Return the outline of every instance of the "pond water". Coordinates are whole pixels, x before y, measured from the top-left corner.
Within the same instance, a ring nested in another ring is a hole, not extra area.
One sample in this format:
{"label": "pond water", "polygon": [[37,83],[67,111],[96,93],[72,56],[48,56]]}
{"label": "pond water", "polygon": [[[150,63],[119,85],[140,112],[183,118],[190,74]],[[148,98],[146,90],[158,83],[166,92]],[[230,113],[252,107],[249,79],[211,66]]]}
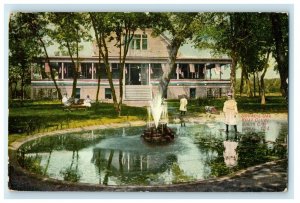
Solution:
{"label": "pond water", "polygon": [[140,137],[146,126],[95,130],[40,138],[26,143],[18,149],[18,160],[21,166],[34,173],[55,179],[75,182],[110,185],[152,185],[173,184],[213,178],[225,175],[244,168],[269,161],[287,157],[287,138],[288,126],[287,122],[268,120],[263,127],[255,122],[246,122],[238,126],[238,134],[233,132],[225,133],[223,123],[210,122],[202,123],[188,123],[168,124],[176,133],[175,140],[169,144],[159,145],[152,145],[144,142]]}

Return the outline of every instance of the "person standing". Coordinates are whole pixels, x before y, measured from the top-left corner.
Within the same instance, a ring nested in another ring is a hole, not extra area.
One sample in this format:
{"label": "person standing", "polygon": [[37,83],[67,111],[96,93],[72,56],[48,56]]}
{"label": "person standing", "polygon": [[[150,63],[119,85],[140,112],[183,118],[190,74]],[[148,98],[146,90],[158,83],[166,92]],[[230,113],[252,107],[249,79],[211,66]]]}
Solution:
{"label": "person standing", "polygon": [[223,111],[225,116],[226,132],[227,134],[229,130],[229,125],[233,125],[236,133],[237,131],[237,113],[238,115],[237,102],[233,99],[232,95],[233,96],[231,92],[230,91],[227,95],[227,101],[224,102]]}
{"label": "person standing", "polygon": [[86,98],[84,101],[83,106],[90,107],[91,107],[91,100],[88,94]]}
{"label": "person standing", "polygon": [[180,113],[181,115],[185,115],[186,114],[188,101],[187,100],[186,95],[183,95],[181,99],[180,100],[180,109],[179,107]]}

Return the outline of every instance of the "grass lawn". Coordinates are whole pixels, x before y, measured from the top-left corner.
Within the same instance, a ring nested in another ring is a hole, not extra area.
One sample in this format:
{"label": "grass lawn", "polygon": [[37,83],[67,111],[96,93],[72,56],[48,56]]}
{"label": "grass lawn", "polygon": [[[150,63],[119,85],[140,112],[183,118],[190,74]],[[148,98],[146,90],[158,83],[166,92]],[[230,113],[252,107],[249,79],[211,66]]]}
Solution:
{"label": "grass lawn", "polygon": [[[266,99],[266,106],[262,106],[260,103],[260,97],[254,97],[250,98],[246,97],[237,97],[236,99],[238,107],[238,111],[241,113],[287,113],[288,109],[287,104],[285,98],[278,96],[267,96]],[[205,113],[205,106],[215,106],[218,111],[222,111],[224,102],[226,101],[226,98],[222,98],[218,99],[201,99],[189,100],[188,107],[188,115],[195,115],[201,113]],[[179,105],[179,100],[169,100],[168,103],[169,113],[170,115],[178,113]]]}
{"label": "grass lawn", "polygon": [[14,101],[10,104],[9,111],[9,135],[10,141],[20,136],[26,136],[34,133],[51,131],[61,129],[74,128],[97,125],[112,123],[118,123],[127,121],[146,120],[147,116],[147,110],[144,108],[124,106],[122,108],[122,115],[119,117],[113,108],[113,105],[105,103],[93,104],[91,108],[86,110],[80,109],[69,111],[64,110],[62,104],[58,101],[24,101],[21,105],[20,101]]}
{"label": "grass lawn", "polygon": [[[113,123],[117,123],[129,121],[144,120],[146,121],[147,117],[147,108],[123,106],[122,109],[122,116],[119,117],[113,108],[113,104],[102,103],[94,104],[90,109],[86,110],[81,109],[70,111],[66,111],[64,110],[60,101],[25,101],[21,104],[20,101],[11,101],[9,108],[9,143],[21,137],[40,132],[54,131],[60,129],[76,128],[81,127]],[[239,112],[252,113],[287,113],[288,111],[286,102],[284,98],[280,96],[271,96],[267,98],[267,103],[265,107],[262,107],[260,103],[260,98],[256,97],[255,98],[239,97],[236,98],[238,105]],[[222,111],[224,99],[204,99],[190,100],[188,106],[188,115],[192,116],[201,113],[205,113],[204,107],[208,105],[216,107],[218,111]],[[178,114],[179,104],[179,100],[168,100],[169,115],[172,116]]]}

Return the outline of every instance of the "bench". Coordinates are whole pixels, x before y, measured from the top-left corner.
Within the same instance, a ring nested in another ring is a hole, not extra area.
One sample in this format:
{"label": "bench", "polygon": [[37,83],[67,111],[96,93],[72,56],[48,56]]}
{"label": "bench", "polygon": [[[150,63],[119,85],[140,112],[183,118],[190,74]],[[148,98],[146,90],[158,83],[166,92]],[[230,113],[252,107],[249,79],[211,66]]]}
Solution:
{"label": "bench", "polygon": [[89,107],[78,104],[72,104],[69,106],[63,106],[63,109],[68,111],[77,110],[85,110]]}
{"label": "bench", "polygon": [[85,110],[89,107],[83,105],[84,103],[84,99],[80,99],[76,102],[78,103],[72,103],[71,105],[67,106],[63,106],[63,109],[69,111],[80,109]]}

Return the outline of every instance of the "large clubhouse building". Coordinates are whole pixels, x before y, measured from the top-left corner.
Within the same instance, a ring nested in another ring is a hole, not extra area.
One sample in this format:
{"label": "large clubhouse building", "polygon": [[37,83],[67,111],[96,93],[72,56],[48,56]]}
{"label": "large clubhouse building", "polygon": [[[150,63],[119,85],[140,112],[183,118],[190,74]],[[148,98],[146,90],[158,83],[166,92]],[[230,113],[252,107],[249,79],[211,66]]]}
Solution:
{"label": "large clubhouse building", "polygon": [[[176,72],[172,76],[168,88],[167,95],[165,95],[167,99],[177,99],[182,95],[187,95],[188,98],[192,99],[210,97],[219,97],[224,95],[230,89],[230,73],[231,59],[226,56],[214,56],[207,50],[201,50],[193,48],[190,44],[185,44],[179,49],[176,62],[177,66]],[[138,104],[143,105],[153,97],[158,91],[159,80],[165,69],[168,57],[167,47],[169,40],[163,34],[157,37],[153,37],[150,30],[136,32],[132,41],[127,55],[124,73],[124,97],[123,99],[125,104]],[[77,83],[76,97],[81,98],[85,98],[88,94],[92,100],[96,99],[98,77],[99,73],[101,77],[99,100],[105,102],[112,102],[111,90],[107,78],[104,65],[100,63],[100,71],[95,68],[99,66],[98,57],[98,49],[95,43],[91,42],[85,42],[82,49],[79,54],[80,58],[80,76]],[[73,70],[70,57],[65,53],[59,50],[56,45],[48,48],[51,65],[55,72],[57,84],[61,90],[62,94],[67,93],[70,97],[72,90],[73,76]],[[49,64],[45,63],[41,63],[40,65],[32,67],[32,88],[31,95],[32,99],[51,98],[57,98],[57,93],[53,81],[51,80]],[[109,60],[111,68],[116,95],[119,95],[119,63],[119,49],[111,42],[109,48],[110,52]]]}

